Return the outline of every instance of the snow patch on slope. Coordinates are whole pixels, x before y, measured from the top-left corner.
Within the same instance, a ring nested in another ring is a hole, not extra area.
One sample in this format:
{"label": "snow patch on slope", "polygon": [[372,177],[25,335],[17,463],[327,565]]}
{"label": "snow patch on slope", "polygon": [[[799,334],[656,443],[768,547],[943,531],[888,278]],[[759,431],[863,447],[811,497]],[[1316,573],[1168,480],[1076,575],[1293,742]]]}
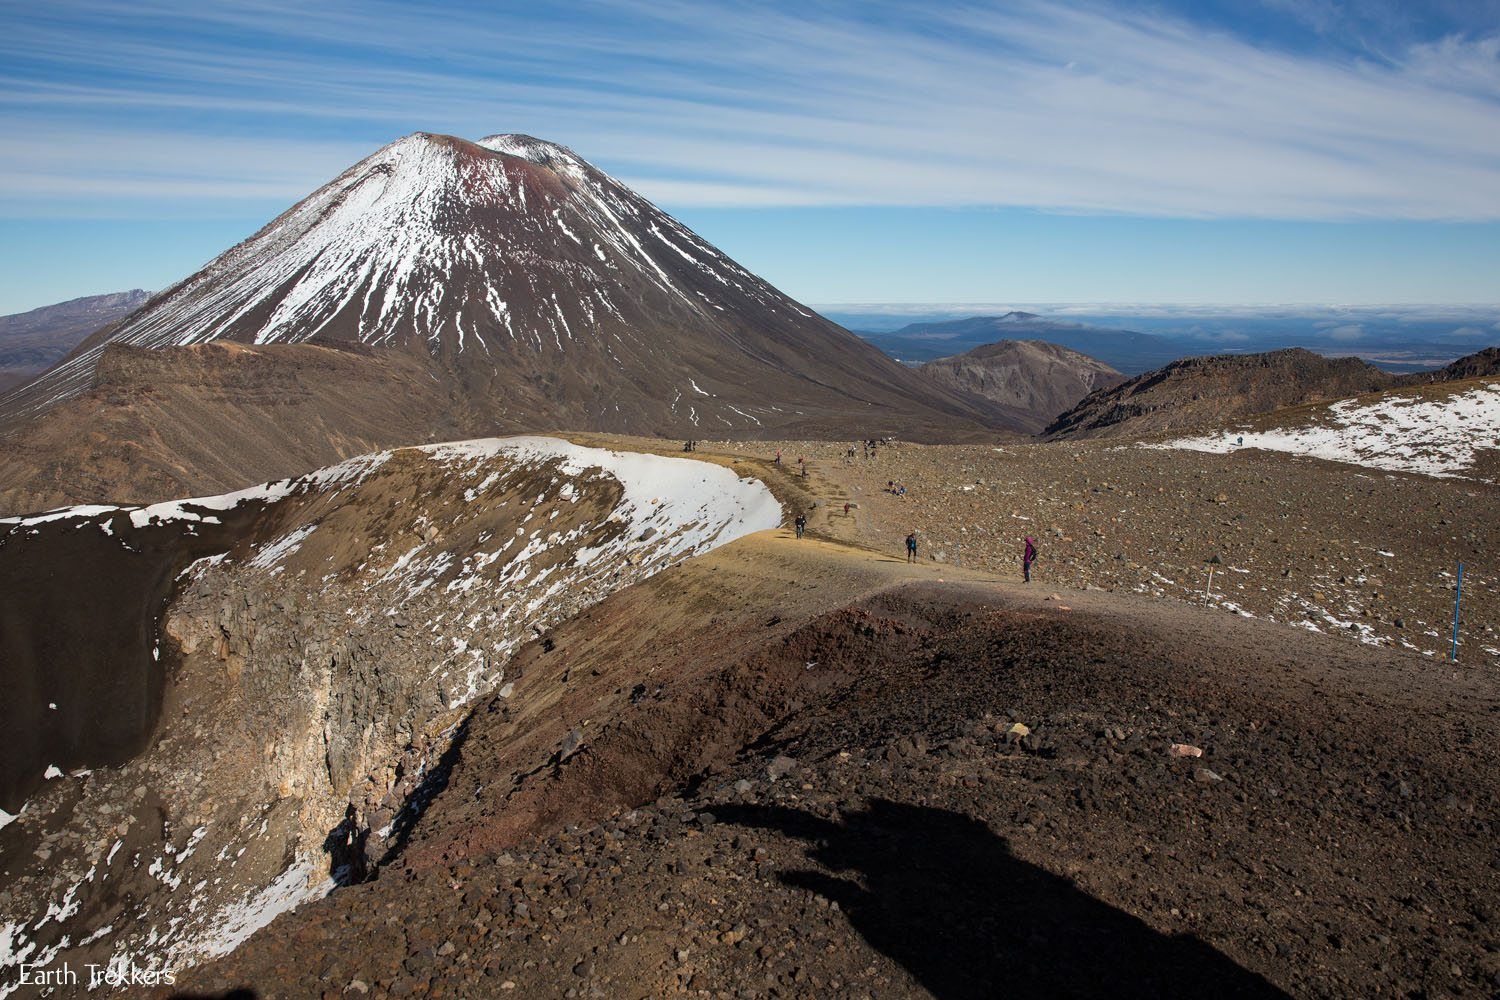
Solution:
{"label": "snow patch on slope", "polygon": [[1231,431],[1148,444],[1143,447],[1226,453],[1245,448],[1264,449],[1387,470],[1423,474],[1436,477],[1463,477],[1473,466],[1478,450],[1500,448],[1500,383],[1493,383],[1436,399],[1413,393],[1387,393],[1373,401],[1347,400],[1327,407],[1327,417],[1305,427]]}
{"label": "snow patch on slope", "polygon": [[730,469],[707,462],[647,454],[615,451],[579,446],[560,439],[539,436],[489,439],[429,446],[420,449],[438,459],[474,458],[506,453],[521,461],[562,460],[565,473],[579,476],[596,467],[620,482],[625,496],[610,519],[628,523],[632,533],[651,528],[671,536],[667,555],[702,552],[753,532],[778,527],[783,511],[768,489],[758,480],[741,478]]}
{"label": "snow patch on slope", "polygon": [[[226,338],[258,344],[301,343],[320,336],[372,345],[416,345],[448,364],[462,355],[557,355],[597,350],[619,360],[617,349],[649,357],[653,348],[639,338],[664,314],[734,340],[722,317],[736,306],[805,318],[813,317],[637,194],[564,147],[523,135],[492,135],[477,142],[417,132],[379,149],[122,322],[107,341],[151,349],[188,346]],[[63,362],[26,390],[25,413],[90,390],[104,342]],[[619,296],[634,275],[662,295],[632,308]]]}
{"label": "snow patch on slope", "polygon": [[185,956],[200,955],[207,958],[217,958],[229,954],[256,931],[272,922],[279,915],[293,911],[304,902],[325,896],[334,888],[334,881],[325,875],[318,875],[318,863],[309,858],[299,858],[285,869],[271,884],[260,890],[248,894],[237,904],[220,911],[213,927],[200,938],[187,944],[183,949]]}
{"label": "snow patch on slope", "polygon": [[[371,484],[376,512],[405,511],[410,523],[395,522],[385,537],[415,539],[386,553],[383,541],[357,556],[358,563],[337,576],[322,576],[302,546],[315,547],[341,504],[359,503],[358,486],[393,459],[394,451],[362,456],[304,476],[226,494],[138,507],[88,506],[2,521],[15,533],[35,533],[35,524],[73,517],[118,522],[113,541],[127,546],[134,529],[180,523],[186,532],[250,500],[275,505],[263,515],[279,527],[246,555],[220,553],[199,558],[182,572],[189,581],[220,573],[208,590],[229,593],[237,575],[333,593],[348,617],[334,620],[354,635],[369,626],[410,630],[430,652],[404,680],[440,692],[442,711],[453,711],[503,684],[505,662],[523,640],[571,613],[678,561],[780,523],[783,510],[765,485],[722,466],[697,460],[582,447],[548,436],[480,439],[402,450],[439,466],[438,494],[463,499],[428,510],[387,496],[385,478]],[[146,868],[153,888],[125,910],[78,909],[93,871],[59,898],[49,898],[43,935],[40,909],[18,921],[0,920],[0,955],[50,963],[74,942],[104,942],[113,963],[149,951],[178,968],[229,953],[260,926],[331,889],[318,867],[326,862],[305,839],[278,866],[236,866],[249,847],[279,846],[286,828],[273,831],[250,815],[218,819],[214,830],[199,825],[181,850],[168,843],[154,856],[123,855],[120,864]],[[464,535],[461,527],[504,508],[506,530]],[[122,846],[118,840],[99,869],[103,881]],[[613,506],[578,506],[583,499],[606,497]]]}

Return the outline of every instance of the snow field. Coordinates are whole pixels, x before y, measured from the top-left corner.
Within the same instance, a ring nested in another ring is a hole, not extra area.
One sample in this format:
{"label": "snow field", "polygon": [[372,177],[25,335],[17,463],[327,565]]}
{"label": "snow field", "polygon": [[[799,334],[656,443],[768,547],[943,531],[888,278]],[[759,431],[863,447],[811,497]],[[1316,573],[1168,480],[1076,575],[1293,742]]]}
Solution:
{"label": "snow field", "polygon": [[1327,418],[1310,426],[1259,431],[1233,430],[1143,446],[1155,448],[1172,448],[1224,454],[1244,448],[1258,448],[1392,471],[1422,474],[1437,477],[1462,477],[1472,469],[1479,450],[1500,448],[1500,383],[1491,383],[1438,399],[1393,391],[1369,403],[1349,399],[1327,407]]}

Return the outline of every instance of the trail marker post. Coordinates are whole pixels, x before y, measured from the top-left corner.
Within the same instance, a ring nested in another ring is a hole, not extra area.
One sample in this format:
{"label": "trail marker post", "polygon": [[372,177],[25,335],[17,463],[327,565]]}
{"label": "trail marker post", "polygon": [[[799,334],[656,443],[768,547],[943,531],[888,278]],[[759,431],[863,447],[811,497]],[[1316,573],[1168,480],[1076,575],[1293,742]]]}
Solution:
{"label": "trail marker post", "polygon": [[1205,594],[1206,600],[1211,600],[1212,596],[1212,583],[1214,572],[1214,567],[1210,566]]}
{"label": "trail marker post", "polygon": [[1450,658],[1450,662],[1456,662],[1459,630],[1462,589],[1464,566],[1460,561],[1457,571],[1455,605]]}

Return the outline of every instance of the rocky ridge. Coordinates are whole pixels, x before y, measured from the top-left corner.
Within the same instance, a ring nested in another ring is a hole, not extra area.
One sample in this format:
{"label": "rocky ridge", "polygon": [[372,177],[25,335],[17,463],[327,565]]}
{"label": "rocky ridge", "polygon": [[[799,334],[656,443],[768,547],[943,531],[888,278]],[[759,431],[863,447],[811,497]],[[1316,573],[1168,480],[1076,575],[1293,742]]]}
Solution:
{"label": "rocky ridge", "polygon": [[[136,508],[89,508],[0,523],[0,561],[57,537],[82,537],[129,550],[143,531],[209,532],[240,510],[263,504],[250,525],[181,570],[151,660],[168,674],[159,718],[145,750],[125,761],[96,761],[69,741],[68,728],[42,735],[51,762],[45,780],[39,768],[0,833],[6,868],[0,886],[0,934],[8,961],[121,963],[145,955],[177,969],[228,951],[272,917],[345,881],[359,881],[371,860],[400,854],[414,821],[441,782],[470,705],[483,695],[509,696],[507,660],[516,646],[613,591],[690,555],[780,520],[780,508],[762,486],[711,464],[581,449],[550,439],[508,439],[378,453],[311,476],[230,496]],[[19,718],[46,728],[59,668],[37,647],[38,676],[8,678],[9,689],[34,692]]]}
{"label": "rocky ridge", "polygon": [[1092,393],[1074,408],[1058,416],[1043,432],[1048,438],[1135,437],[1207,426],[1298,405],[1329,401],[1392,387],[1397,378],[1355,358],[1330,359],[1298,347],[1261,354],[1209,356],[1183,359],[1115,386]]}
{"label": "rocky ridge", "polygon": [[[1237,997],[1423,989],[1478,993],[1498,980],[1485,948],[1493,872],[1472,869],[1495,818],[1496,795],[1483,770],[1453,772],[1433,763],[1437,745],[1491,757],[1485,736],[1444,715],[1466,701],[1490,705],[1494,685],[1429,668],[1415,682],[1398,655],[1316,638],[1314,660],[1271,641],[1279,627],[1187,608],[1167,615],[1139,600],[1070,592],[1065,603],[986,584],[933,581],[931,571],[892,568],[924,579],[849,600],[856,579],[825,576],[839,560],[817,541],[727,550],[609,599],[519,655],[527,676],[510,701],[477,711],[448,787],[429,810],[400,864],[276,923],[226,960],[193,973],[190,989],[278,991],[316,960],[323,995],[544,992],[576,997],[676,993],[990,996],[1018,981],[1044,979],[1077,996],[1201,987]],[[624,625],[642,607],[700,588],[725,591],[712,620],[668,618],[668,640],[643,648]],[[532,734],[535,703],[589,715],[580,750],[555,768],[532,764],[567,728],[563,718]],[[786,585],[755,582],[769,568],[800,569],[801,599],[763,603]],[[1364,711],[1397,713],[1410,724],[1391,732],[1372,725]],[[640,755],[647,735],[666,749],[655,759]]]}
{"label": "rocky ridge", "polygon": [[100,353],[92,391],[60,403],[43,418],[21,423],[4,436],[0,456],[0,513],[24,513],[77,503],[120,502],[151,503],[175,498],[228,492],[250,484],[291,477],[375,450],[418,442],[472,437],[494,429],[438,383],[430,359],[400,351],[318,341],[257,346],[224,341],[183,347],[152,349],[110,343]]}
{"label": "rocky ridge", "polygon": [[1500,347],[1490,347],[1458,359],[1443,368],[1430,372],[1419,372],[1401,377],[1400,384],[1411,385],[1446,382],[1500,376]]}

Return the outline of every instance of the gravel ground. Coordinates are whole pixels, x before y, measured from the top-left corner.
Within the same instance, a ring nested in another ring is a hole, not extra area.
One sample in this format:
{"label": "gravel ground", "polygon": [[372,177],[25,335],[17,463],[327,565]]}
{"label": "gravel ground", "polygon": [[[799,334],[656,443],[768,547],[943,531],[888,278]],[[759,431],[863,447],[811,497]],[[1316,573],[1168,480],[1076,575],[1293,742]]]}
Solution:
{"label": "gravel ground", "polygon": [[[846,459],[847,444],[772,441],[752,453],[771,454],[779,447],[794,478],[799,456],[810,460],[809,485],[820,503],[813,527],[838,538],[897,554],[908,531],[918,531],[922,558],[977,568],[1019,581],[1023,537],[1035,536],[1042,557],[1033,570],[1038,586],[1090,587],[1176,598],[1435,657],[1449,655],[1457,562],[1465,562],[1460,663],[1492,669],[1500,663],[1500,489],[1484,482],[1393,473],[1257,451],[1215,455],[1098,443],[988,446],[881,446],[873,459]],[[886,492],[892,481],[907,486],[904,498]]]}
{"label": "gravel ground", "polygon": [[988,997],[1025,990],[1055,995],[1486,996],[1500,989],[1500,940],[1495,937],[1498,697],[1494,678],[1403,652],[1295,632],[1265,621],[1148,597],[973,582],[974,575],[788,536],[749,538],[617,594],[521,652],[517,690],[476,710],[445,785],[402,854],[370,881],[278,920],[228,959],[193,972],[185,986],[200,994],[247,988],[259,997],[456,996]]}

